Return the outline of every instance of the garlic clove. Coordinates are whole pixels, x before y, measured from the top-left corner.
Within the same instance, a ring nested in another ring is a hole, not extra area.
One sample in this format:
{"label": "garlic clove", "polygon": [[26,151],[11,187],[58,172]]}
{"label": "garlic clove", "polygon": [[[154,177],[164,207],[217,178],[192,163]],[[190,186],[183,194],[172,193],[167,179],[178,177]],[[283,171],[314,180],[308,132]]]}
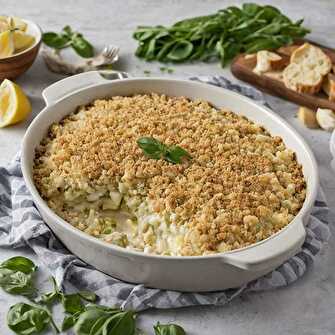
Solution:
{"label": "garlic clove", "polygon": [[321,128],[322,128],[327,131],[332,131],[334,128],[335,130],[335,113],[330,109],[328,109],[318,108],[316,115],[316,118]]}

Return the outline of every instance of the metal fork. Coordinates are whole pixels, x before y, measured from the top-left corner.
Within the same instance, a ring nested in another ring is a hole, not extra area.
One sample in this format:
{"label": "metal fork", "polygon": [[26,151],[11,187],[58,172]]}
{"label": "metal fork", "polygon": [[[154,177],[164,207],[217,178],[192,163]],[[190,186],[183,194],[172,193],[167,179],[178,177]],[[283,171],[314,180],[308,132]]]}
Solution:
{"label": "metal fork", "polygon": [[90,59],[74,63],[71,63],[64,59],[58,50],[56,51],[46,47],[43,47],[42,52],[43,57],[49,69],[54,72],[64,74],[70,75],[88,71],[97,70],[106,65],[110,65],[118,60],[120,48],[114,45],[107,45],[98,55]]}
{"label": "metal fork", "polygon": [[119,57],[119,53],[120,49],[118,46],[112,45],[107,45],[100,54],[88,61],[87,62],[90,66],[97,67],[102,67],[100,66],[111,64],[117,61]]}

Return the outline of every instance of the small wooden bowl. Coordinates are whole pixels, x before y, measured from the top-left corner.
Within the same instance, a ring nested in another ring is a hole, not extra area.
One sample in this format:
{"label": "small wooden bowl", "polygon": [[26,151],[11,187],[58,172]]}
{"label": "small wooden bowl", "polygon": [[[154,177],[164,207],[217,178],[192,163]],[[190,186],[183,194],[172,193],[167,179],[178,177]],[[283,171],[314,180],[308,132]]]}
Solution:
{"label": "small wooden bowl", "polygon": [[35,42],[32,46],[25,50],[9,57],[4,58],[0,59],[0,80],[7,79],[13,79],[17,77],[27,71],[33,63],[38,53],[40,47],[42,36],[42,32],[39,26],[33,22],[28,20],[22,20],[27,24],[27,28],[26,32],[31,35],[35,37]]}

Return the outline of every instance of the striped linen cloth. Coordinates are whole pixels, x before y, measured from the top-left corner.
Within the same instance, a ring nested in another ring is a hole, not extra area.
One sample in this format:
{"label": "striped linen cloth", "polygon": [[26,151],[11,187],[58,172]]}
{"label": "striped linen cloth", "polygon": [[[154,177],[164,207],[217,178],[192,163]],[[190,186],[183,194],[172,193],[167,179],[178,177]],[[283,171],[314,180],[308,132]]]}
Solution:
{"label": "striped linen cloth", "polygon": [[[24,183],[20,166],[19,154],[8,167],[0,167],[0,248],[29,248],[33,250],[41,263],[54,275],[57,281],[67,292],[74,289],[94,291],[101,299],[101,303],[139,311],[151,308],[173,308],[200,305],[223,305],[238,296],[247,292],[267,290],[289,285],[301,277],[312,264],[316,256],[329,238],[330,232],[328,225],[331,213],[325,202],[320,190],[307,226],[307,236],[300,252],[272,272],[240,288],[208,293],[186,293],[147,288],[142,285],[130,284],[111,277],[99,271],[88,265],[69,252],[54,235],[42,219]],[[227,88],[240,93],[264,104],[263,95],[258,91],[250,87],[234,84],[222,77],[197,77],[192,79]]]}

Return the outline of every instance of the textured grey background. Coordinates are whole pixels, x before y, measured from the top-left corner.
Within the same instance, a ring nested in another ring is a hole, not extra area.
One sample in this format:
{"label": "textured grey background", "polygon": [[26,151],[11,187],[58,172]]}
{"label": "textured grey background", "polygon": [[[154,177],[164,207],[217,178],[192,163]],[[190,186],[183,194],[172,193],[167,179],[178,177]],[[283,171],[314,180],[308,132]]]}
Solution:
{"label": "textured grey background", "polygon": [[[179,310],[145,312],[139,319],[142,327],[151,334],[151,325],[157,321],[180,323],[188,330],[188,334],[201,335],[238,335],[265,334],[326,335],[335,334],[335,249],[333,237],[314,266],[303,279],[290,287],[270,292],[245,296],[224,307],[202,307]],[[20,16],[34,20],[45,30],[60,30],[65,24],[69,24],[85,34],[88,39],[101,47],[108,42],[121,46],[121,59],[116,67],[138,76],[143,74],[143,70],[150,70],[152,75],[161,75],[159,63],[146,63],[138,59],[133,55],[136,45],[131,36],[133,30],[139,24],[168,24],[185,17],[210,13],[231,4],[243,3],[238,1],[208,0],[166,0],[162,1],[154,0],[131,1],[123,0],[104,1],[80,0],[43,0],[7,1],[1,0],[0,13]],[[20,125],[0,130],[0,165],[6,164],[19,149],[21,140],[27,126],[44,105],[41,95],[43,89],[62,77],[49,73],[39,57],[30,71],[16,81],[25,89],[33,104],[33,114],[30,119]],[[335,22],[334,17],[335,1],[315,1],[311,0],[299,1],[287,0],[275,1],[257,1],[271,4],[279,7],[292,18],[305,17],[305,24],[312,29],[311,39],[335,48]],[[301,126],[295,118],[296,106],[279,99],[268,97],[269,102],[275,111],[288,120],[305,138],[311,146],[319,163],[321,182],[330,205],[335,210],[335,174],[330,171],[329,134],[320,130],[308,130]],[[176,71],[170,76],[182,76],[222,74],[232,78],[228,69],[222,69],[216,64],[197,64],[172,66]],[[0,335],[11,334],[5,324],[6,312],[9,306],[20,299],[8,295],[0,291]],[[18,251],[0,250],[0,260],[16,255]],[[42,270],[39,279],[43,288],[50,287],[46,279],[49,274]]]}

